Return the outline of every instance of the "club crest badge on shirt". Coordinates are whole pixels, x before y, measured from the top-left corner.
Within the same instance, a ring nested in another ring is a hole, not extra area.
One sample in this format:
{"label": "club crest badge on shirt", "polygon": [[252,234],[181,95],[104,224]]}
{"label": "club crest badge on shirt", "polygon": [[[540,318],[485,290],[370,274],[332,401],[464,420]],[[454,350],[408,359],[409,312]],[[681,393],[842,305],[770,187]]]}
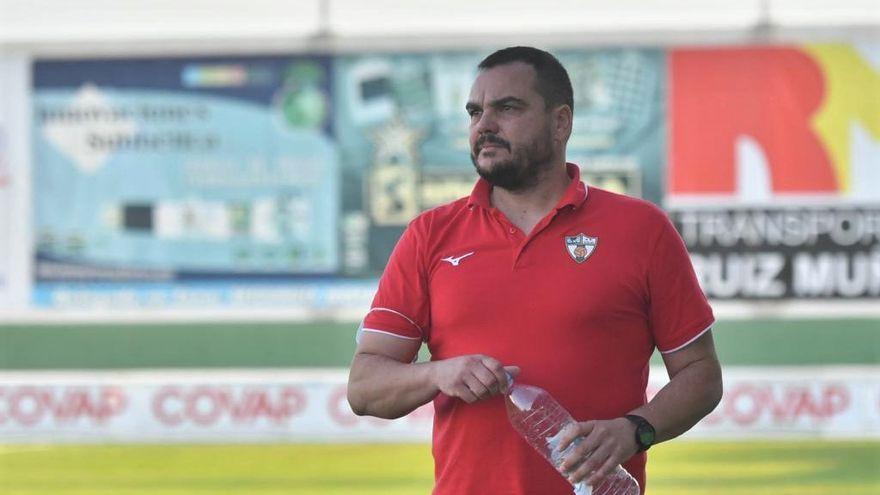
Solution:
{"label": "club crest badge on shirt", "polygon": [[598,241],[598,237],[591,237],[581,233],[576,236],[565,236],[565,243],[567,251],[573,260],[579,264],[584,262],[596,249]]}

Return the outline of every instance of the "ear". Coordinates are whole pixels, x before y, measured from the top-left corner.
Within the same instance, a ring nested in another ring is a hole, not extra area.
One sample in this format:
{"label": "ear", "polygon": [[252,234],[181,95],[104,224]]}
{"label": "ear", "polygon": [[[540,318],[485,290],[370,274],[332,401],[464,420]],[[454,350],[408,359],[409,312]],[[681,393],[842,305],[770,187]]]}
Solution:
{"label": "ear", "polygon": [[564,145],[566,144],[572,132],[573,120],[573,112],[569,106],[564,104],[557,107],[554,111],[553,127],[554,140]]}

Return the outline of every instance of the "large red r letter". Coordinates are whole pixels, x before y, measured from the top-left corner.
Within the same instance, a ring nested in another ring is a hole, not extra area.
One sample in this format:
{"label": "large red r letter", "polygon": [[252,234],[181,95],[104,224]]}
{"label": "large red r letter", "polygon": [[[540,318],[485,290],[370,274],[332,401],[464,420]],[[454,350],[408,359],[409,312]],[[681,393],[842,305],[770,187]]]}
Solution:
{"label": "large red r letter", "polygon": [[799,193],[834,192],[838,190],[838,182],[825,148],[811,127],[811,120],[825,96],[825,85],[821,69],[805,52],[790,48],[759,48],[750,49],[675,50],[671,54],[671,101],[672,137],[668,184],[670,194],[732,194],[737,190],[735,145],[738,138],[749,137],[757,141],[766,156],[773,193]]}

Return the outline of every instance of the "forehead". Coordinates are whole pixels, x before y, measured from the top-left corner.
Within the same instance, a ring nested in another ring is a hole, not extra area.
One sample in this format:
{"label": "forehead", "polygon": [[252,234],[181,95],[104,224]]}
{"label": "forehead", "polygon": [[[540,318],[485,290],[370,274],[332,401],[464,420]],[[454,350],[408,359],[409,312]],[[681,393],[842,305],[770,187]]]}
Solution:
{"label": "forehead", "polygon": [[522,62],[514,62],[493,67],[481,71],[472,86],[469,101],[477,103],[512,96],[525,100],[529,100],[540,97],[536,90],[536,74],[534,68]]}

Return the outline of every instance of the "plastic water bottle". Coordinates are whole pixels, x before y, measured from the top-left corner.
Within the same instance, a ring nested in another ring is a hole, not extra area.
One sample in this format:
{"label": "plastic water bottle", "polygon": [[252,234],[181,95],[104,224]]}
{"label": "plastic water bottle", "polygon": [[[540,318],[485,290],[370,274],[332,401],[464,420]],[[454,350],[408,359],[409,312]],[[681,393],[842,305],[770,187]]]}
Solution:
{"label": "plastic water bottle", "polygon": [[[558,448],[564,430],[576,422],[567,410],[560,405],[547,391],[538,387],[513,383],[512,377],[508,374],[508,379],[511,384],[510,392],[505,399],[508,417],[515,430],[536,450],[558,470],[564,458],[583,440],[578,438],[562,451]],[[640,491],[638,483],[628,472],[619,465],[599,486],[591,487],[584,481],[574,484],[574,495],[639,495]]]}

